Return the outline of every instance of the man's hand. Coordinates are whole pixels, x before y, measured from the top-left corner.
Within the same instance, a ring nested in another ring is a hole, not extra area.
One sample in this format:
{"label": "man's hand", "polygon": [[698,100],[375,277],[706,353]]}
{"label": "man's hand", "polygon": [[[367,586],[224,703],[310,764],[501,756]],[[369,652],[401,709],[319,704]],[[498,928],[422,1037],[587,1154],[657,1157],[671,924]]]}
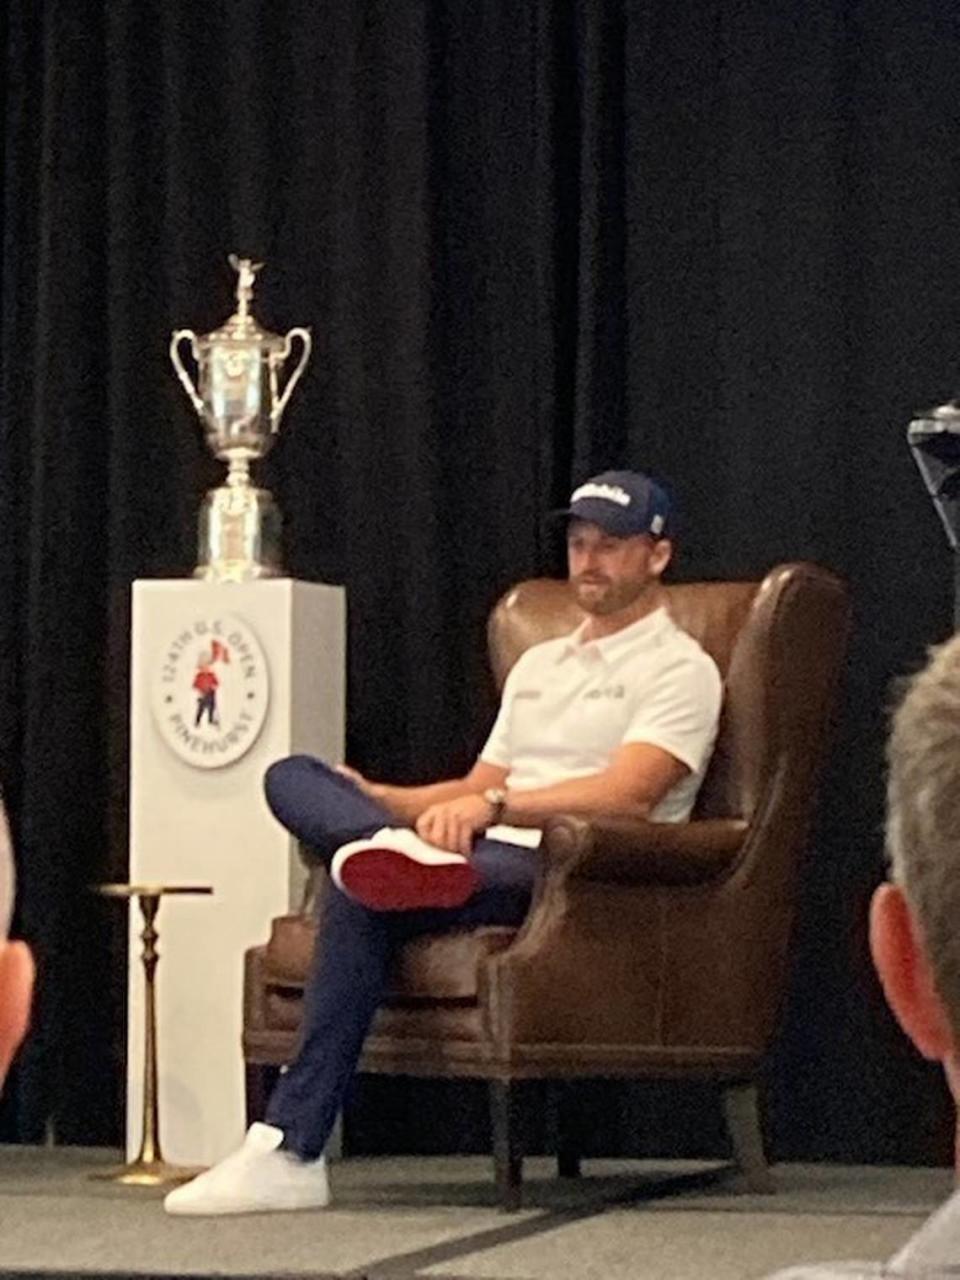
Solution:
{"label": "man's hand", "polygon": [[357,770],[345,764],[335,765],[335,771],[350,780],[362,791],[373,798],[377,789],[377,784],[372,783],[367,779]]}
{"label": "man's hand", "polygon": [[[460,800],[471,800],[473,809],[479,813],[479,821],[470,831],[481,829],[492,820],[491,807],[482,800],[482,792],[489,787],[504,787],[508,770],[478,760],[467,776],[419,786],[407,786],[373,782],[348,765],[337,766],[337,772],[349,779],[362,791],[385,808],[397,822],[420,829],[420,821],[433,809],[440,811]],[[425,837],[445,848],[458,849],[457,843],[443,844],[432,837]]]}
{"label": "man's hand", "polygon": [[394,820],[405,825],[411,825],[420,809],[416,797],[417,789],[394,786],[384,783],[372,782],[357,770],[347,765],[343,764],[335,767],[337,772],[351,781],[365,794],[385,808]]}
{"label": "man's hand", "polygon": [[416,831],[424,839],[440,848],[460,853],[466,857],[470,854],[476,834],[488,826],[492,817],[492,806],[481,794],[470,794],[449,800],[441,801],[430,806],[421,813],[416,823]]}
{"label": "man's hand", "polygon": [[409,821],[410,817],[403,804],[402,788],[392,787],[388,784],[372,782],[357,770],[346,764],[335,766],[335,771],[352,781],[363,793],[383,806],[397,819],[405,823]]}

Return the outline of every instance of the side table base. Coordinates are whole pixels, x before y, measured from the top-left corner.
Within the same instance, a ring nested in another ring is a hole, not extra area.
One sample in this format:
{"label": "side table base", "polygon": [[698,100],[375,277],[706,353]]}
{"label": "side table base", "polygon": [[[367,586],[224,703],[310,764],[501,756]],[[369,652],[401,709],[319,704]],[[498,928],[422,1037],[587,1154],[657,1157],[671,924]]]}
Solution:
{"label": "side table base", "polygon": [[123,1185],[152,1187],[173,1186],[185,1183],[204,1171],[203,1167],[189,1167],[170,1164],[162,1160],[137,1160],[126,1164],[90,1174],[91,1179]]}
{"label": "side table base", "polygon": [[104,884],[98,887],[97,892],[106,897],[130,900],[134,897],[138,898],[144,922],[142,959],[145,983],[143,1130],[139,1153],[133,1161],[106,1171],[90,1172],[90,1178],[123,1185],[147,1187],[170,1186],[189,1181],[203,1169],[174,1165],[164,1160],[159,1142],[159,1119],[155,979],[158,960],[156,918],[162,897],[172,895],[213,893],[211,886],[177,885]]}

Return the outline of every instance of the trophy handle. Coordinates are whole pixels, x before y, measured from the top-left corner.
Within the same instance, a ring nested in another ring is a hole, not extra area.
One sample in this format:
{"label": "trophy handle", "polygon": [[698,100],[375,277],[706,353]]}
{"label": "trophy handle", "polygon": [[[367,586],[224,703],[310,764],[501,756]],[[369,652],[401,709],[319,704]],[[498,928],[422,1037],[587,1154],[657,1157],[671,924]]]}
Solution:
{"label": "trophy handle", "polygon": [[185,339],[189,339],[194,360],[199,365],[199,354],[196,333],[190,329],[180,329],[173,331],[169,351],[171,361],[179,379],[194,406],[197,413],[202,419],[204,411],[203,401],[199,395],[194,384],[180,358],[179,349],[181,342]]}
{"label": "trophy handle", "polygon": [[302,327],[294,327],[285,335],[284,346],[280,354],[280,361],[285,362],[291,353],[292,339],[296,337],[300,338],[303,348],[299,362],[288,380],[279,399],[275,401],[271,410],[271,428],[274,433],[279,429],[279,422],[290,396],[302,373],[312,351],[312,339],[309,329]]}

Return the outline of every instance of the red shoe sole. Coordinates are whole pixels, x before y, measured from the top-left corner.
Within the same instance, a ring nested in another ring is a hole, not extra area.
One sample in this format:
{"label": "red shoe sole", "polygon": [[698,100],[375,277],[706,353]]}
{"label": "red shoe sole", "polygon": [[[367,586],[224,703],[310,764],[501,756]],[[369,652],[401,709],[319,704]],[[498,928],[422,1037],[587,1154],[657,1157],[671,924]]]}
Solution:
{"label": "red shoe sole", "polygon": [[345,861],[339,873],[343,887],[350,895],[365,905],[377,910],[405,910],[429,908],[450,908],[462,905],[476,889],[478,881],[475,872],[468,862],[433,865],[424,865],[393,849],[372,848],[352,853]]}

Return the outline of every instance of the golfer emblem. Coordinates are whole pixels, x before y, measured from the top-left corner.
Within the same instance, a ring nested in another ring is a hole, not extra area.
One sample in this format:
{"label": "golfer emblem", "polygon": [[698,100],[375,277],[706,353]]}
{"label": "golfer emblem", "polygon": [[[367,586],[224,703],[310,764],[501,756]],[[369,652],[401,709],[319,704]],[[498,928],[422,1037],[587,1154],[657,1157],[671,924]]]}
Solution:
{"label": "golfer emblem", "polygon": [[240,759],[252,747],[263,725],[269,703],[269,677],[260,643],[249,625],[233,614],[215,614],[189,618],[162,646],[156,663],[151,702],[155,724],[168,748],[188,765],[205,769],[225,767]]}

